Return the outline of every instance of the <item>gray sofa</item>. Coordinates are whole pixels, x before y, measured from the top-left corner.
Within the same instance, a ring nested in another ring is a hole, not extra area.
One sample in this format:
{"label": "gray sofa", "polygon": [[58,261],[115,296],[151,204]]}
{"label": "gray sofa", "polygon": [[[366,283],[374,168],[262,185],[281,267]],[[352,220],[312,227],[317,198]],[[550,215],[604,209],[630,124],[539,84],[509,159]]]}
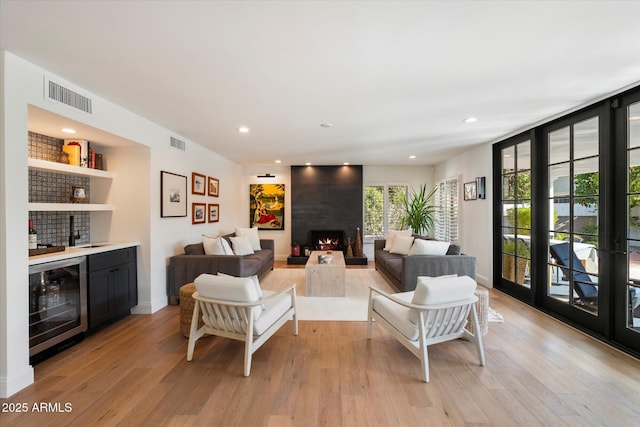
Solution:
{"label": "gray sofa", "polygon": [[[462,254],[458,245],[451,244],[446,255],[414,255],[410,256],[398,254],[393,254],[383,250],[387,239],[374,240],[374,261],[376,270],[383,274],[383,276],[401,292],[413,291],[416,287],[418,276],[437,276],[449,274],[467,275],[474,279],[476,278],[476,257]],[[417,238],[425,238],[421,236],[413,236]]]}
{"label": "gray sofa", "polygon": [[[219,272],[238,277],[247,277],[255,275],[262,276],[274,267],[274,240],[266,239],[260,239],[261,249],[250,255],[205,255],[202,243],[191,244],[184,247],[185,253],[170,257],[168,276],[168,288],[169,304],[175,305],[179,302],[180,287],[193,281],[198,275],[205,273],[215,274]],[[228,240],[236,234],[232,233],[223,237]]]}

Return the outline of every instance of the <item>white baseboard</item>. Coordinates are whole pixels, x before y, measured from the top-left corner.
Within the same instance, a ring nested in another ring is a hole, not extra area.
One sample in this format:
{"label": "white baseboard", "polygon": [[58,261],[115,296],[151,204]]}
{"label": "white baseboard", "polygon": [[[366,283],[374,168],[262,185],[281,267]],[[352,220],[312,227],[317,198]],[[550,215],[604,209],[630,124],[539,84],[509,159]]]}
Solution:
{"label": "white baseboard", "polygon": [[11,378],[4,377],[0,378],[0,398],[8,398],[19,391],[34,383],[34,371],[32,366],[29,365],[23,369]]}
{"label": "white baseboard", "polygon": [[491,282],[488,277],[481,275],[477,274],[476,277],[476,279],[477,283],[481,285],[486,287],[491,288],[493,287]]}

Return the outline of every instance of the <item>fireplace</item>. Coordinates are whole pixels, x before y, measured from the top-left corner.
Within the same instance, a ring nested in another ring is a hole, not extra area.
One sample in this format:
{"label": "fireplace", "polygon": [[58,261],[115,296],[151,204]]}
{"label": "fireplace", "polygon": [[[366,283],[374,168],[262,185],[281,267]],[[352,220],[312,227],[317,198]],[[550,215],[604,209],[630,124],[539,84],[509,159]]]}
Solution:
{"label": "fireplace", "polygon": [[331,250],[340,251],[344,250],[345,246],[344,242],[345,238],[345,232],[342,230],[311,230],[309,233],[309,242],[313,249],[314,250],[324,250],[322,251]]}

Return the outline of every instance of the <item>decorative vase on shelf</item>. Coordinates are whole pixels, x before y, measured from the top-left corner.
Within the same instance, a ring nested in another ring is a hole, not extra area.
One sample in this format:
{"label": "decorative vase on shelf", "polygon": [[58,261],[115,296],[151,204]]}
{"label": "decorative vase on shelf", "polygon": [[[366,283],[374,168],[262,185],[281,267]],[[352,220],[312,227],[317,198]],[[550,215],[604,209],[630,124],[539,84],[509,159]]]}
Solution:
{"label": "decorative vase on shelf", "polygon": [[361,257],[363,256],[363,252],[362,243],[360,232],[360,228],[358,227],[356,231],[356,237],[354,245],[353,255],[356,257]]}

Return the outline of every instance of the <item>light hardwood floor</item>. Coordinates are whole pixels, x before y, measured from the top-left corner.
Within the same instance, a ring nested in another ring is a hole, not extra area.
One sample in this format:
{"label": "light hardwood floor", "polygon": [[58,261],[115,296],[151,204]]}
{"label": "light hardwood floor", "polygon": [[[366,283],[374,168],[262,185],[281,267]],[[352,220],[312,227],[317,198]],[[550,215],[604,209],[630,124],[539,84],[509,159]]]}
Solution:
{"label": "light hardwood floor", "polygon": [[[187,340],[179,333],[179,306],[169,306],[152,315],[132,315],[55,356],[35,366],[36,383],[8,399],[0,399],[3,410],[10,404],[27,403],[28,413],[0,413],[0,426],[192,425],[219,426],[409,426],[440,425],[549,426],[572,425],[640,426],[640,362],[560,323],[499,292],[490,291],[490,305],[504,316],[505,323],[491,323],[485,340],[486,366],[480,367],[472,344],[462,340],[430,346],[431,383],[421,382],[419,361],[380,328],[374,328],[374,339],[366,340],[366,322],[334,322],[300,321],[299,337],[294,336],[289,323],[255,353],[250,378],[242,377],[243,343],[215,337],[199,340],[192,363],[186,361]],[[33,405],[43,403],[70,405],[70,412],[33,412]]]}

